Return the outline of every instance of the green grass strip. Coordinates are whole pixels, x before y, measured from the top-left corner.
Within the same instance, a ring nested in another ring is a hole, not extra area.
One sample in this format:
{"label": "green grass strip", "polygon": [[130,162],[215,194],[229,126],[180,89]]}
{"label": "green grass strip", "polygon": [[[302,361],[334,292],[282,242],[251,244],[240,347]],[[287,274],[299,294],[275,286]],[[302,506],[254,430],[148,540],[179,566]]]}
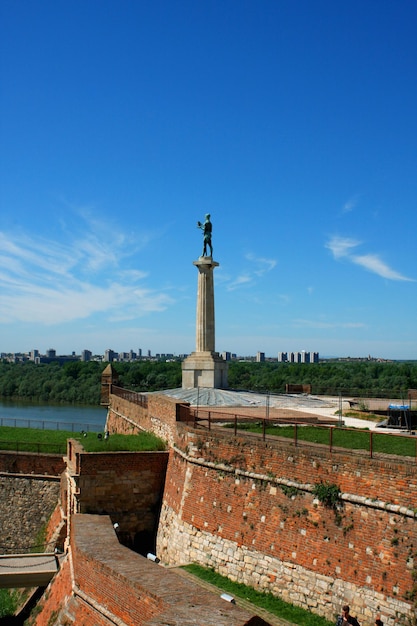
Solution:
{"label": "green grass strip", "polygon": [[190,564],[182,568],[201,579],[217,587],[222,591],[243,599],[279,617],[299,626],[334,626],[334,623],[309,611],[295,606],[268,592],[262,592],[254,589],[241,583],[234,582],[210,569],[196,564]]}
{"label": "green grass strip", "polygon": [[[373,452],[377,452],[405,457],[416,457],[416,437],[407,437],[394,434],[372,431],[372,442]],[[370,431],[361,429],[347,429],[335,427],[333,431],[332,447],[370,451]],[[322,444],[328,446],[330,445],[330,429],[322,426],[297,426],[297,439],[305,442]],[[295,435],[295,426],[291,425],[266,427],[265,434],[293,439]],[[261,434],[263,430],[261,423],[238,423],[237,429]],[[228,423],[227,428],[234,428],[234,424]]]}
{"label": "green grass strip", "polygon": [[48,430],[27,428],[10,427],[2,426],[0,430],[0,450],[27,452],[59,454],[65,454],[67,446],[67,439],[72,438],[81,442],[86,452],[146,451],[158,451],[167,449],[165,442],[153,434],[145,431],[135,435],[125,435],[113,434],[106,440],[102,434],[100,439],[97,433],[93,432],[83,433],[76,433],[69,431]]}

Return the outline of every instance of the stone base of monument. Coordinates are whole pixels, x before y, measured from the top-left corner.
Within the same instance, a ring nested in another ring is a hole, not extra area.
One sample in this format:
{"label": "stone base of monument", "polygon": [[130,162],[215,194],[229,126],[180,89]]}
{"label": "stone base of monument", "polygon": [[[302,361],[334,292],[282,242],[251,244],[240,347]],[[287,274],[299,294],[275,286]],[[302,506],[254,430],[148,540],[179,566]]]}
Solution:
{"label": "stone base of monument", "polygon": [[228,363],[216,352],[201,351],[192,353],[182,362],[182,389],[190,388],[207,387],[221,389],[227,389],[228,385]]}

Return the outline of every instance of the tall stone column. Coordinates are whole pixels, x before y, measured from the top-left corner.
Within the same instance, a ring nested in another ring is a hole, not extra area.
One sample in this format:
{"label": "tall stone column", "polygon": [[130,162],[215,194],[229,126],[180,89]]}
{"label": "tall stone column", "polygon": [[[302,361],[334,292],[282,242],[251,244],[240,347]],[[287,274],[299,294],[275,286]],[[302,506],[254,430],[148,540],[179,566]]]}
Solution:
{"label": "tall stone column", "polygon": [[197,299],[196,332],[196,352],[214,352],[215,348],[215,320],[214,297],[214,287],[213,272],[214,268],[219,266],[219,263],[213,261],[211,257],[202,257],[197,261],[192,262],[199,269]]}
{"label": "tall stone column", "polygon": [[215,388],[228,388],[227,376],[228,365],[215,350],[215,319],[214,296],[214,285],[213,274],[214,268],[220,266],[211,257],[203,256],[193,263],[199,271],[198,279],[196,325],[196,350],[183,361],[182,368],[182,388],[208,387]]}

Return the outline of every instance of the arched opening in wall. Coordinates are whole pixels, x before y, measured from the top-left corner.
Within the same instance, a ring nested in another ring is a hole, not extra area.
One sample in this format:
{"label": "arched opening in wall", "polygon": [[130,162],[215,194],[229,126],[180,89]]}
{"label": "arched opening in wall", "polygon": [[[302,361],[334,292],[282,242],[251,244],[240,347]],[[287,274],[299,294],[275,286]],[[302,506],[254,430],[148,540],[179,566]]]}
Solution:
{"label": "arched opening in wall", "polygon": [[156,541],[155,534],[147,530],[143,530],[136,533],[133,540],[133,550],[145,557],[148,553],[155,553],[156,549]]}

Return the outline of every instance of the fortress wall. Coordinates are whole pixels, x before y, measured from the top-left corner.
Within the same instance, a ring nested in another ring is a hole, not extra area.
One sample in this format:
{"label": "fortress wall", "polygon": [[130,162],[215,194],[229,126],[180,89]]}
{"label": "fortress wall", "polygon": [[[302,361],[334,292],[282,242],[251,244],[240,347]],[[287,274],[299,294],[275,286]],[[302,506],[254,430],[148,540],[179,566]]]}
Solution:
{"label": "fortress wall", "polygon": [[[235,580],[278,594],[285,599],[333,619],[343,603],[348,602],[363,620],[370,620],[380,607],[385,624],[410,624],[414,613],[407,596],[413,587],[413,572],[417,555],[417,521],[414,511],[417,468],[414,461],[390,458],[370,459],[358,453],[343,451],[331,453],[321,446],[297,447],[291,442],[283,440],[263,442],[258,438],[218,432],[204,433],[180,425],[176,448],[171,451],[157,541],[157,554],[166,564],[194,561],[212,567]],[[343,498],[337,510],[325,507],[312,494],[313,485],[321,482],[335,483],[341,488]]]}
{"label": "fortress wall", "polygon": [[68,474],[76,483],[76,490],[66,487],[75,499],[71,510],[80,513],[93,513],[110,515],[113,521],[119,523],[124,542],[131,543],[138,532],[147,531],[151,534],[155,533],[163,493],[168,457],[168,452],[128,452],[86,453],[79,442],[70,439],[68,446]]}
{"label": "fortress wall", "polygon": [[168,396],[155,394],[148,395],[148,407],[144,408],[114,394],[111,394],[107,417],[106,428],[110,433],[115,432],[125,434],[131,434],[140,430],[145,430],[153,432],[154,434],[171,443],[175,442],[177,433],[176,426],[178,422],[187,418],[188,412],[188,405]]}
{"label": "fortress wall", "polygon": [[119,544],[108,516],[75,515],[73,519],[70,550],[67,557],[63,559],[61,570],[54,578],[39,604],[38,612],[31,626],[46,626],[53,623],[81,626],[105,626],[109,624],[121,624],[135,626],[177,624],[203,624],[207,626],[269,626],[264,620],[233,604],[225,602],[218,594],[211,593],[194,583],[131,551]]}
{"label": "fortress wall", "polygon": [[[65,614],[68,606],[71,601],[72,591],[70,562],[68,557],[60,559],[60,568],[40,600],[37,605],[36,609],[32,614],[28,622],[30,626],[49,626],[53,623],[57,623],[56,618],[60,615]],[[71,624],[75,622],[69,621],[61,621],[61,623]],[[88,622],[79,621],[79,624],[87,624]]]}
{"label": "fortress wall", "polygon": [[14,476],[3,474],[0,478],[0,553],[9,554],[30,551],[30,547],[34,545],[36,536],[49,519],[57,504],[59,496],[59,479],[50,477],[28,476]]}
{"label": "fortress wall", "polygon": [[26,453],[10,451],[0,451],[0,472],[19,474],[17,473],[28,474],[59,476],[65,469],[65,464],[62,453],[58,455],[52,454],[46,454]]}
{"label": "fortress wall", "polygon": [[115,395],[110,395],[111,400],[108,409],[106,424],[106,428],[110,433],[129,434],[134,434],[142,430],[150,430],[150,422],[149,422],[146,408]]}

